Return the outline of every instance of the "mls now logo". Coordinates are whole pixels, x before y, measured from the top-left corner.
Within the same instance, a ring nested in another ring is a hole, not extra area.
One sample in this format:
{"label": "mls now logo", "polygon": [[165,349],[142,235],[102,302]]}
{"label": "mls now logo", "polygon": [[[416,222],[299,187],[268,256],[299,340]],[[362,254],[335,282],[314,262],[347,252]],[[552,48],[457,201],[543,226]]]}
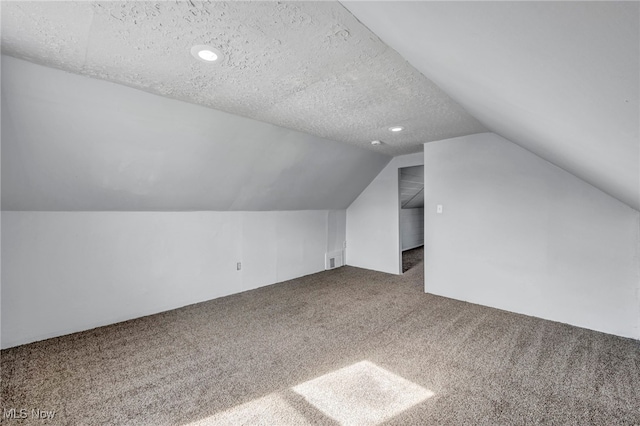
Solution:
{"label": "mls now logo", "polygon": [[8,411],[5,407],[2,410],[2,416],[6,419],[26,419],[29,415],[29,413],[26,408],[23,408],[19,410],[16,408],[10,408]]}
{"label": "mls now logo", "polygon": [[9,409],[3,409],[3,417],[7,418],[8,419],[26,419],[28,416],[28,410],[26,409],[20,409],[13,408]]}
{"label": "mls now logo", "polygon": [[37,409],[32,409],[31,412],[31,416],[32,418],[45,419],[53,419],[55,415],[55,410],[51,410],[49,411]]}
{"label": "mls now logo", "polygon": [[29,417],[36,419],[53,419],[55,416],[55,410],[49,410],[51,411],[36,409],[32,409],[29,413],[29,410],[23,408],[19,409],[14,408],[8,409],[4,408],[3,411],[3,417],[7,419],[25,419]]}

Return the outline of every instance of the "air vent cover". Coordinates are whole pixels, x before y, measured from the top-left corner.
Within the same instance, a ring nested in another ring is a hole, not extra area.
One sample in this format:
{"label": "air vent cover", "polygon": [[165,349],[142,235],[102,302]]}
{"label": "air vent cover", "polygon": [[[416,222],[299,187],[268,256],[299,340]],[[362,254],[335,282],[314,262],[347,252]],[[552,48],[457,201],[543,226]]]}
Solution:
{"label": "air vent cover", "polygon": [[344,252],[341,250],[337,251],[329,252],[325,254],[325,270],[334,269],[340,267],[344,265]]}

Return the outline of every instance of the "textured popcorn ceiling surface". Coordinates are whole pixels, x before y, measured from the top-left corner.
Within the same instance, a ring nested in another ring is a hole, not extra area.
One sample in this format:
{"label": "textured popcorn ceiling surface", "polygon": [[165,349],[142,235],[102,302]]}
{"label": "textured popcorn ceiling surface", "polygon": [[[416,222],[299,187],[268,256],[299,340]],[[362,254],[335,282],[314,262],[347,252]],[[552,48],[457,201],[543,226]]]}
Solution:
{"label": "textured popcorn ceiling surface", "polygon": [[[392,155],[421,151],[424,142],[487,131],[480,123],[358,21],[338,2],[198,2],[192,1],[160,2],[2,2],[2,53],[44,65],[127,85],[153,93],[206,106]],[[222,64],[208,64],[195,60],[190,54],[190,47],[205,43],[218,48],[226,54]],[[403,125],[407,130],[396,135],[388,131],[390,125]],[[384,145],[371,147],[370,140],[381,139]]]}

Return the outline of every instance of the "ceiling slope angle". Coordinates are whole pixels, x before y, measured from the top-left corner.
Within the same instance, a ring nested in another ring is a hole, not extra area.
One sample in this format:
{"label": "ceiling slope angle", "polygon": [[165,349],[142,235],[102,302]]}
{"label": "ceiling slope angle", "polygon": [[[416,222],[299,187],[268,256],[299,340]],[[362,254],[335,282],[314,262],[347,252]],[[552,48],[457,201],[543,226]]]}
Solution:
{"label": "ceiling slope angle", "polygon": [[[394,156],[421,151],[424,142],[483,132],[486,128],[356,19],[339,2],[145,2],[89,1],[19,2],[4,1],[2,7],[2,50],[4,54],[54,68],[126,85],[159,95],[197,104]],[[222,64],[208,64],[191,56],[190,49],[196,45],[209,45],[223,54]],[[404,127],[402,132],[390,132],[392,126]],[[371,140],[383,140],[382,145],[372,146]]]}
{"label": "ceiling slope angle", "polygon": [[491,130],[573,174],[635,209],[640,211],[640,106],[640,2],[600,2],[578,1],[574,2],[342,2],[358,19]]}
{"label": "ceiling slope angle", "polygon": [[424,166],[420,165],[400,169],[399,187],[400,199],[400,207],[404,209],[424,208]]}
{"label": "ceiling slope angle", "polygon": [[345,144],[209,108],[162,97],[109,82],[78,75],[6,56],[2,57],[1,159],[2,209],[29,211],[252,211],[345,209],[353,201],[389,161],[391,157]]}

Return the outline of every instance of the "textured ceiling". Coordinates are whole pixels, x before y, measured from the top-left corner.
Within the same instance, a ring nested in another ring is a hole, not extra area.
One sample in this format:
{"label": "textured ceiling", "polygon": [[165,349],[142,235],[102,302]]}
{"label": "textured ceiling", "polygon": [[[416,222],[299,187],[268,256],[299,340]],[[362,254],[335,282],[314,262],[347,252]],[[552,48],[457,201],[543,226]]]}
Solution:
{"label": "textured ceiling", "polygon": [[[47,66],[127,85],[153,93],[206,106],[391,155],[396,155],[420,151],[424,142],[487,131],[480,123],[358,21],[338,2],[202,2],[188,1],[166,2],[18,2],[2,1],[2,53]],[[190,48],[197,44],[207,44],[221,49],[226,55],[222,64],[205,64],[190,57]],[[406,130],[400,133],[388,132],[390,125],[402,125]],[[383,140],[382,146],[371,147],[370,140]]]}
{"label": "textured ceiling", "polygon": [[343,3],[361,21],[425,75],[436,83],[492,131],[514,142],[640,211],[640,3],[619,1],[605,2],[576,1],[546,2],[428,2],[347,2]]}

